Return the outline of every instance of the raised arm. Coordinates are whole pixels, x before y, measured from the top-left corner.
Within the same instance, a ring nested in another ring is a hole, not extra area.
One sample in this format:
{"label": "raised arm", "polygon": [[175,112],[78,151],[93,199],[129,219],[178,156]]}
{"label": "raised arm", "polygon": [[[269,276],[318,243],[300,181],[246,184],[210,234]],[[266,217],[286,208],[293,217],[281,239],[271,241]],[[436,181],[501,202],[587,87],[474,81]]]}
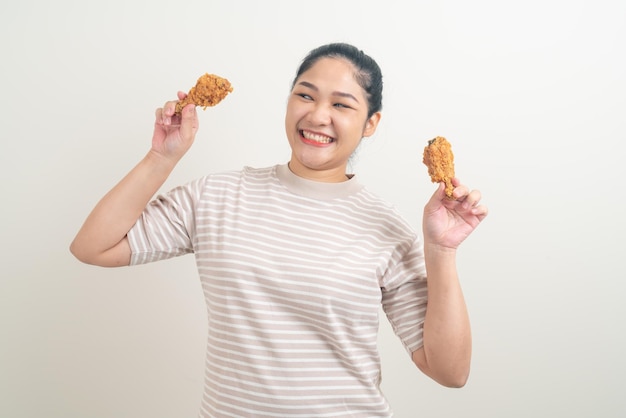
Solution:
{"label": "raised arm", "polygon": [[470,322],[456,267],[456,249],[487,215],[487,208],[479,204],[481,196],[479,190],[470,191],[457,180],[453,179],[454,190],[453,195],[454,201],[446,198],[442,183],[425,207],[423,222],[425,261],[427,270],[428,302],[423,331],[423,347],[413,352],[413,361],[424,373],[443,385],[450,387],[460,387],[464,385],[469,375],[472,348]]}
{"label": "raised arm", "polygon": [[[143,159],[116,185],[96,205],[83,224],[70,246],[70,251],[76,258],[85,263],[109,267],[129,265],[131,253],[127,238],[127,234],[141,214],[146,205],[163,184],[175,166],[192,145],[198,128],[198,120],[194,104],[187,105],[180,115],[174,114],[176,101],[170,101],[156,111],[154,130],[151,149]],[[178,97],[182,100],[187,94],[179,92]]]}

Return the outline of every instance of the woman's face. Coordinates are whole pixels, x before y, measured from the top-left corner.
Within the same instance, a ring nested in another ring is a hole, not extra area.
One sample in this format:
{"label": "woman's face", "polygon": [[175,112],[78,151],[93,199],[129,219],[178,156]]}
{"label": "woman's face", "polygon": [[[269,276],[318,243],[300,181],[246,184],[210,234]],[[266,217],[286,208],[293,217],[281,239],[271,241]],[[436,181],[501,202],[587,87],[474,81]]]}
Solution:
{"label": "woman's face", "polygon": [[285,122],[286,131],[292,154],[289,166],[294,173],[302,177],[320,181],[337,182],[346,180],[346,168],[350,157],[359,144],[362,138],[373,134],[380,118],[379,112],[368,118],[368,103],[364,91],[354,79],[354,66],[345,59],[331,58],[322,58],[297,79],[288,101]]}

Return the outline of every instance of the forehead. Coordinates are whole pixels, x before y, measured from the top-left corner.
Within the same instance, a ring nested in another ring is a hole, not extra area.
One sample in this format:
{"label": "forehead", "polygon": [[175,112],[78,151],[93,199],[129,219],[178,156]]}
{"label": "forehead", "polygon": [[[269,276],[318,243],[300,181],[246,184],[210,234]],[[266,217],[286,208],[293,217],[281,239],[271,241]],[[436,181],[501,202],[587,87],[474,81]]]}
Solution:
{"label": "forehead", "polygon": [[334,57],[325,57],[319,59],[307,70],[301,74],[297,81],[308,81],[317,84],[341,84],[345,88],[358,89],[362,90],[356,79],[356,69],[352,63],[344,58]]}

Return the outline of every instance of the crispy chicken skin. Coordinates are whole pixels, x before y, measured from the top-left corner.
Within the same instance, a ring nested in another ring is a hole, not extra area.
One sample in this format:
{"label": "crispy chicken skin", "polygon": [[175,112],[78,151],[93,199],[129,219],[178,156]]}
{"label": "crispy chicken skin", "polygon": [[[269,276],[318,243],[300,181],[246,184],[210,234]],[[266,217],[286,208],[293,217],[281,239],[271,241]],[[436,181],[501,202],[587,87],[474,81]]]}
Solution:
{"label": "crispy chicken skin", "polygon": [[452,198],[452,194],[454,187],[451,180],[455,177],[454,164],[454,156],[451,149],[451,144],[443,137],[438,136],[428,142],[428,144],[424,149],[423,162],[428,168],[428,172],[433,183],[445,182],[445,193],[448,198]]}
{"label": "crispy chicken skin", "polygon": [[195,86],[191,88],[186,98],[180,101],[176,105],[176,113],[181,113],[183,108],[187,105],[191,103],[204,108],[217,105],[221,101],[233,90],[231,83],[226,79],[213,74],[206,73],[199,78]]}

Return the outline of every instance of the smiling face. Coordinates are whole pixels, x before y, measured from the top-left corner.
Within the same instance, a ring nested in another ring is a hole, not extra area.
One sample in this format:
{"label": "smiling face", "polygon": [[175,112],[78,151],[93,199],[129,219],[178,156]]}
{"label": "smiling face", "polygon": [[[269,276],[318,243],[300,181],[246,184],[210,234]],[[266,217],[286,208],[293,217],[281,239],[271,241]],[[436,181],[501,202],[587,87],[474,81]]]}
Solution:
{"label": "smiling face", "polygon": [[355,68],[349,61],[339,58],[322,58],[297,79],[289,97],[285,121],[286,132],[292,152],[289,167],[295,174],[308,179],[330,182],[346,181],[346,168],[350,157],[357,147],[363,137],[371,136],[375,131],[380,117],[380,111],[368,118],[368,104],[365,92],[354,78]]}

